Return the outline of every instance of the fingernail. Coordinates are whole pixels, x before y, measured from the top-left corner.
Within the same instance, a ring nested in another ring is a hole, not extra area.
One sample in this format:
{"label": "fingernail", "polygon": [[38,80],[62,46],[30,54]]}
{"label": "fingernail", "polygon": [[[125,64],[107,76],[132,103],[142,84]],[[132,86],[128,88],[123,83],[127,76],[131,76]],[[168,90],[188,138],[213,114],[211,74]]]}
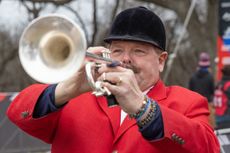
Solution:
{"label": "fingernail", "polygon": [[122,65],[121,64],[121,62],[117,61],[112,61],[112,63],[108,63],[107,66],[110,67],[114,67]]}

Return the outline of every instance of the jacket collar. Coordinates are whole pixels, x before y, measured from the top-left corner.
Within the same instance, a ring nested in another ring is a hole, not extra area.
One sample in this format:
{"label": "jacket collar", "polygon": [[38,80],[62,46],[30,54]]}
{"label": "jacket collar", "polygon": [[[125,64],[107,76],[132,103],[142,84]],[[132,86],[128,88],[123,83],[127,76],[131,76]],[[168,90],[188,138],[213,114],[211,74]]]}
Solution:
{"label": "jacket collar", "polygon": [[162,81],[163,80],[158,80],[156,84],[155,84],[153,88],[151,88],[149,92],[148,91],[147,95],[154,100],[158,101],[159,100],[165,99],[167,96],[167,89]]}

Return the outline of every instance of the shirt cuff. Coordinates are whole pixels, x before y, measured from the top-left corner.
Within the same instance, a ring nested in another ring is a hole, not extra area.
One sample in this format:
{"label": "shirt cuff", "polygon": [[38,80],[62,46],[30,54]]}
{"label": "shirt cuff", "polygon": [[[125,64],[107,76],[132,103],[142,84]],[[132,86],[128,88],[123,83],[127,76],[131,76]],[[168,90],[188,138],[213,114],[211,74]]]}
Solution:
{"label": "shirt cuff", "polygon": [[55,91],[57,84],[53,84],[49,86],[47,86],[49,87],[45,89],[38,99],[37,103],[36,104],[34,109],[33,116],[34,118],[38,118],[46,115],[52,112],[56,111],[61,107],[57,107],[55,104]]}

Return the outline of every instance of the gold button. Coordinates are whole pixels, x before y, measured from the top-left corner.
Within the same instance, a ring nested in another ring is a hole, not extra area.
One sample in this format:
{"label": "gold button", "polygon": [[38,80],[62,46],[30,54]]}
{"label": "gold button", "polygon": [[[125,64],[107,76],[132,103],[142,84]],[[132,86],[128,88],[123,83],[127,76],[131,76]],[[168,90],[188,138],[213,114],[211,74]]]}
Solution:
{"label": "gold button", "polygon": [[175,137],[176,142],[177,140],[178,142],[180,138],[177,134]]}
{"label": "gold button", "polygon": [[21,117],[24,118],[26,118],[29,114],[29,112],[27,111],[25,111],[21,113]]}
{"label": "gold button", "polygon": [[184,139],[180,138],[178,140],[179,145],[180,144],[182,144],[182,140]]}
{"label": "gold button", "polygon": [[183,139],[181,142],[181,144],[182,146],[185,142]]}
{"label": "gold button", "polygon": [[171,135],[171,139],[173,140],[176,140],[177,135],[174,133]]}

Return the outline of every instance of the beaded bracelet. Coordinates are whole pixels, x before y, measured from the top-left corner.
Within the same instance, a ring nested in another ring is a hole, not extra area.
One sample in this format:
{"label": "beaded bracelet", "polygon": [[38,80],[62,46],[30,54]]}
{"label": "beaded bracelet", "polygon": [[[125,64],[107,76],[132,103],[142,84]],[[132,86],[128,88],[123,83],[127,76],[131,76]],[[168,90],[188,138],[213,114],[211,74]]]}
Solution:
{"label": "beaded bracelet", "polygon": [[142,105],[140,109],[139,108],[138,112],[131,114],[129,114],[130,119],[131,118],[135,118],[136,119],[143,115],[147,109],[149,105],[148,102],[149,104],[148,98],[145,94],[144,101],[143,100]]}
{"label": "beaded bracelet", "polygon": [[142,113],[134,119],[138,120],[137,121],[141,119],[143,115],[148,109],[151,104],[151,99],[147,97],[147,103],[144,111],[142,112],[144,113]]}
{"label": "beaded bracelet", "polygon": [[137,120],[137,125],[141,128],[148,124],[151,120],[152,122],[152,120],[155,116],[156,110],[156,103],[155,102],[151,100],[150,109],[147,115],[144,119],[140,120]]}

